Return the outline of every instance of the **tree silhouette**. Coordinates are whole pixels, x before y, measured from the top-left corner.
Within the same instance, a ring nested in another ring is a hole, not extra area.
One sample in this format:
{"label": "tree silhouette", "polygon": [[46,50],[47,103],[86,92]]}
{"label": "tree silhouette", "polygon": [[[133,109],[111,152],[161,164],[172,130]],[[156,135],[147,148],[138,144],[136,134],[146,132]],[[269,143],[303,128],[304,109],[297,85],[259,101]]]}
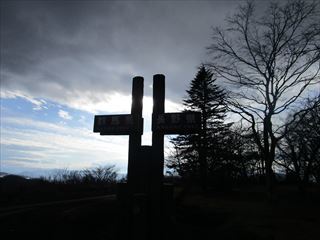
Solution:
{"label": "tree silhouette", "polygon": [[254,142],[252,135],[252,131],[246,129],[240,124],[237,125],[233,125],[229,134],[228,135],[229,141],[226,145],[227,151],[231,153],[230,160],[234,167],[238,168],[238,174],[241,182],[249,180],[250,177],[255,176],[262,176],[261,169],[261,164],[259,153],[256,145]]}
{"label": "tree silhouette", "polygon": [[117,180],[118,174],[116,170],[114,165],[111,165],[107,166],[99,166],[94,168],[81,170],[72,170],[64,169],[58,170],[52,175],[48,177],[42,177],[45,179],[52,182],[70,184],[77,184],[88,183],[92,184],[109,183],[115,183]]}
{"label": "tree silhouette", "polygon": [[188,95],[183,101],[186,111],[192,110],[201,112],[201,130],[200,134],[194,135],[180,135],[172,139],[171,141],[174,145],[174,156],[167,164],[169,168],[173,168],[177,170],[179,174],[183,176],[196,177],[200,176],[201,184],[205,191],[207,187],[207,177],[209,168],[208,163],[212,161],[213,157],[212,155],[215,150],[217,153],[217,145],[213,144],[220,142],[216,139],[222,139],[222,133],[229,125],[223,124],[226,112],[225,99],[225,92],[215,84],[216,78],[214,78],[213,73],[204,66],[200,66],[195,78],[191,81],[189,90],[186,91]]}
{"label": "tree silhouette", "polygon": [[304,193],[305,186],[313,176],[319,183],[320,151],[320,130],[318,126],[320,126],[320,97],[317,98],[308,101],[304,108],[305,111],[298,111],[299,114],[293,115],[294,121],[288,121],[290,122],[287,127],[287,133],[283,140],[279,144],[280,153],[279,154],[280,161],[276,162],[281,166],[284,166],[287,171],[299,184],[300,191]]}
{"label": "tree silhouette", "polygon": [[277,144],[286,134],[286,124],[281,120],[303,95],[310,86],[319,83],[320,57],[320,18],[318,4],[314,2],[295,0],[297,1],[289,1],[285,4],[272,1],[263,16],[257,12],[253,2],[248,2],[239,8],[236,14],[228,19],[228,25],[227,29],[215,28],[212,38],[213,42],[208,48],[212,57],[212,62],[208,65],[229,83],[234,86],[230,100],[230,109],[234,112],[241,115],[251,127],[255,141],[259,149],[266,176],[267,187],[270,198],[272,191],[273,163],[274,163]]}

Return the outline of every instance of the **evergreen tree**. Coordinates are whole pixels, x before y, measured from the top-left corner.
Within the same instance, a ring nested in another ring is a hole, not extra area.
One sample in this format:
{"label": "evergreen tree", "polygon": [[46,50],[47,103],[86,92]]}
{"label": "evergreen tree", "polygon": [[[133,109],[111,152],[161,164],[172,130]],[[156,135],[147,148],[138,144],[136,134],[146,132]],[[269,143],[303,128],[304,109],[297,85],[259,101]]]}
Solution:
{"label": "evergreen tree", "polygon": [[223,89],[222,89],[215,84],[216,79],[211,71],[202,65],[200,66],[195,78],[191,82],[189,90],[187,90],[187,98],[183,100],[185,111],[197,111],[201,112],[201,131],[199,134],[185,135],[179,135],[171,140],[174,146],[175,151],[172,157],[168,160],[167,166],[174,169],[183,177],[187,177],[201,180],[201,184],[204,190],[206,191],[208,174],[208,169],[212,168],[216,160],[213,154],[215,155],[219,152],[220,140],[223,139],[230,124],[224,124],[224,120],[226,113],[226,108],[225,101],[226,95]]}

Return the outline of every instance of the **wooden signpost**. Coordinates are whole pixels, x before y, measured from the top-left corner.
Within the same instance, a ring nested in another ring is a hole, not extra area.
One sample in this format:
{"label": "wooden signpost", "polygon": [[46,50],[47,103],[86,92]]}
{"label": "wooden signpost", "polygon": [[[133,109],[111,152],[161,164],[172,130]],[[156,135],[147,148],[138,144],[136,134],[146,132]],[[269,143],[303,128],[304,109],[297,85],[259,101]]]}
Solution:
{"label": "wooden signpost", "polygon": [[197,133],[199,128],[199,123],[201,120],[201,114],[197,112],[186,112],[182,113],[169,113],[159,114],[155,116],[152,122],[152,130],[155,131],[161,132],[165,134],[184,134]]}
{"label": "wooden signpost", "polygon": [[137,116],[135,116],[128,114],[120,114],[118,115],[101,115],[95,116],[95,119],[94,132],[98,132],[102,135],[128,135],[136,133],[141,135],[142,133],[143,127],[143,123],[142,119]]}
{"label": "wooden signpost", "polygon": [[[148,218],[145,222],[149,226],[145,228],[147,232],[145,235],[139,235],[140,239],[158,239],[162,230],[159,221],[162,221],[163,204],[162,202],[164,158],[164,134],[187,134],[200,132],[201,126],[201,114],[197,112],[165,113],[165,76],[161,74],[157,74],[153,76],[153,103],[152,126],[152,146],[141,146],[141,136],[143,133],[142,103],[143,97],[143,83],[144,79],[141,77],[133,77],[131,114],[111,115],[96,115],[94,121],[94,132],[98,132],[102,135],[129,135],[129,150],[127,179],[128,185],[128,199],[137,194],[144,193],[147,198]],[[133,234],[137,231],[136,227],[134,227]]]}

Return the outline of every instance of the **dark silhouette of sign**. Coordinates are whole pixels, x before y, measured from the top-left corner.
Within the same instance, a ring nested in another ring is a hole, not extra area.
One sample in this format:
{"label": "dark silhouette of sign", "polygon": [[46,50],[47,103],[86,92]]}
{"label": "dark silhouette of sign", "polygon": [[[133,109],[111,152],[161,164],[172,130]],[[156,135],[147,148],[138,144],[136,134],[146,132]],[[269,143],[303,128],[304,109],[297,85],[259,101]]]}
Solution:
{"label": "dark silhouette of sign", "polygon": [[186,112],[182,113],[170,113],[158,114],[157,116],[153,116],[152,125],[152,130],[155,131],[159,131],[164,133],[165,134],[182,134],[197,133],[201,127],[201,113],[197,112]]}
{"label": "dark silhouette of sign", "polygon": [[[153,78],[153,99],[152,132],[152,159],[149,159],[150,163],[147,167],[151,173],[149,176],[151,176],[150,183],[160,188],[162,183],[164,159],[164,142],[163,138],[165,134],[175,134],[198,133],[201,127],[201,114],[197,112],[165,113],[165,76],[161,74],[156,74]],[[141,77],[133,77],[132,100],[131,114],[107,115],[96,115],[94,121],[94,127],[93,131],[101,134],[102,135],[129,135],[129,150],[128,173],[128,182],[134,184],[136,178],[142,179],[139,175],[141,165],[138,161],[143,161],[140,156],[141,146],[141,136],[143,133],[142,103],[143,95],[143,83],[144,79]]]}
{"label": "dark silhouette of sign", "polygon": [[94,123],[94,132],[98,132],[102,135],[129,135],[132,133],[142,134],[143,130],[143,121],[141,118],[128,114],[124,114],[120,115],[99,115],[95,116]]}
{"label": "dark silhouette of sign", "polygon": [[[173,191],[163,185],[164,151],[164,134],[179,134],[196,133],[200,131],[201,127],[201,114],[197,112],[165,113],[165,76],[161,74],[157,74],[153,76],[153,103],[152,126],[152,146],[141,146],[141,136],[143,132],[142,104],[143,94],[143,77],[137,77],[133,78],[131,114],[109,115],[99,115],[95,116],[94,125],[94,132],[98,132],[102,135],[129,135],[129,145],[128,168],[127,178],[128,188],[119,185],[119,192],[118,197],[126,212],[133,214],[129,219],[131,219],[131,233],[136,236],[140,236],[140,239],[158,239],[162,231],[163,212],[166,212],[163,205],[169,205],[163,203],[164,199],[172,199],[168,194]],[[136,234],[138,227],[135,227],[138,222],[146,226]],[[137,212],[137,216],[132,212]]]}

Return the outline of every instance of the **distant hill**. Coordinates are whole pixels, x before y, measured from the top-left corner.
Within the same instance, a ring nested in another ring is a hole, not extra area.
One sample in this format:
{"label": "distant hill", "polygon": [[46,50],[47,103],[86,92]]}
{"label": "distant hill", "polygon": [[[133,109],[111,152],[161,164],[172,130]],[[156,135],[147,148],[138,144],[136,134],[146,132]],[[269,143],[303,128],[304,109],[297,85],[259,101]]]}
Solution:
{"label": "distant hill", "polygon": [[20,184],[24,183],[28,181],[28,179],[24,177],[19,175],[8,174],[6,175],[1,177],[1,181],[2,183],[11,184]]}
{"label": "distant hill", "polygon": [[4,172],[0,172],[0,177],[4,177],[5,176],[10,174],[5,172]]}

